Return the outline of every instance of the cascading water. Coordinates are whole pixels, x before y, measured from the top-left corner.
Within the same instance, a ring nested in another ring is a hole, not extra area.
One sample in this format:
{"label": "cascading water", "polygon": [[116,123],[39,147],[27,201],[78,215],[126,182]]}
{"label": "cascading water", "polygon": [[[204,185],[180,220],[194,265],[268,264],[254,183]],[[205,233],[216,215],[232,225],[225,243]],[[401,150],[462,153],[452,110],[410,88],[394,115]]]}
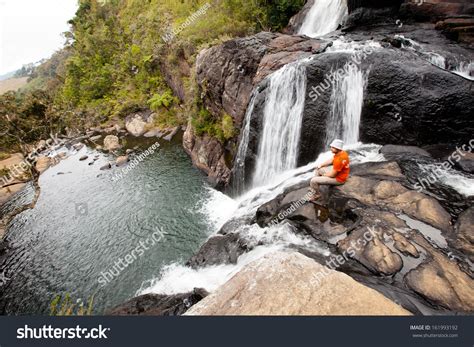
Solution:
{"label": "cascading water", "polygon": [[363,73],[358,66],[348,63],[344,68],[345,73],[343,77],[335,81],[333,85],[331,98],[330,102],[331,106],[331,110],[327,124],[326,143],[328,144],[336,138],[342,139],[346,145],[356,144],[359,139],[359,132],[361,113],[363,102],[364,92],[367,82],[367,74]]}
{"label": "cascading water", "polygon": [[453,72],[470,80],[474,80],[474,61],[470,61],[469,63],[461,62],[453,71]]}
{"label": "cascading water", "polygon": [[336,30],[343,20],[348,14],[347,0],[315,0],[314,4],[306,16],[298,34],[302,35],[306,35],[310,37],[317,37],[322,36]]}
{"label": "cascading water", "polygon": [[255,102],[256,96],[257,94],[255,89],[249,102],[247,109],[242,130],[242,134],[240,139],[240,143],[235,159],[233,170],[233,188],[235,192],[239,193],[245,191],[245,161],[247,153],[249,139],[251,118],[253,113]]}
{"label": "cascading water", "polygon": [[295,63],[286,65],[282,68],[271,75],[265,101],[262,135],[260,142],[256,163],[256,168],[253,179],[253,186],[258,186],[266,183],[282,172],[295,168],[297,163],[298,147],[300,138],[303,112],[305,102],[306,86],[306,70],[302,60]]}
{"label": "cascading water", "polygon": [[444,70],[449,71],[470,80],[474,80],[474,62],[472,61],[466,62],[461,60],[463,58],[455,58],[456,63],[452,62],[448,64],[446,57],[439,53],[435,52],[429,51],[421,44],[411,39],[407,38],[402,35],[395,35],[396,39],[402,39],[402,47],[407,50],[413,52],[422,58],[428,61],[432,64]]}

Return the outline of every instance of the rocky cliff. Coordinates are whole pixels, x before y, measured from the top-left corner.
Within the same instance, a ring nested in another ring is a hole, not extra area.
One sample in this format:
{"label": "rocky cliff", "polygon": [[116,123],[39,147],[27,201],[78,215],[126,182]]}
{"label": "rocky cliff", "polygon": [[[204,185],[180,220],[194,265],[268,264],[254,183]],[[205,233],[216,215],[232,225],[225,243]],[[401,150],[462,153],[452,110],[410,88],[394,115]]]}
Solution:
{"label": "rocky cliff", "polygon": [[[470,115],[474,109],[472,81],[453,73],[461,61],[468,62],[473,59],[472,47],[467,43],[457,42],[439,27],[445,21],[472,18],[472,5],[468,3],[448,4],[444,2],[425,2],[421,7],[413,2],[381,1],[349,1],[350,14],[341,32],[318,39],[312,39],[304,36],[263,33],[250,37],[232,40],[201,52],[197,60],[196,72],[204,106],[217,118],[225,114],[231,115],[236,129],[241,129],[252,91],[257,94],[254,113],[252,119],[246,167],[252,168],[257,150],[267,83],[266,77],[284,65],[311,56],[312,60],[307,65],[307,90],[302,134],[298,164],[301,165],[313,160],[324,144],[327,120],[330,108],[331,89],[316,99],[310,97],[311,89],[321,85],[332,70],[342,67],[352,56],[347,52],[328,52],[328,48],[336,42],[339,34],[345,33],[344,40],[348,42],[374,40],[381,46],[362,61],[359,67],[369,74],[362,113],[361,140],[365,142],[404,144],[422,146],[438,143],[450,144],[453,148],[469,140],[473,130]],[[197,137],[189,125],[184,140],[184,146],[197,166],[208,174],[217,185],[224,187],[231,181],[233,160],[239,141],[238,134],[225,144],[207,136]],[[312,1],[309,1],[303,10],[293,18],[285,32],[291,33],[296,31]],[[433,63],[433,52],[444,57],[443,66]],[[426,13],[425,17],[417,16],[418,11]],[[438,11],[436,16],[429,11]]]}

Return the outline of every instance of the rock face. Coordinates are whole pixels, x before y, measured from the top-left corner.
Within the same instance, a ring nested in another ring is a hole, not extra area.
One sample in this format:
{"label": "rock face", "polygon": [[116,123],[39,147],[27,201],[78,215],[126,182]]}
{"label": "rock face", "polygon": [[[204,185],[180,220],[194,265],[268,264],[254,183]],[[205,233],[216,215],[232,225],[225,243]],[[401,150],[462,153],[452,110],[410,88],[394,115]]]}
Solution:
{"label": "rock face", "polygon": [[106,315],[117,315],[121,316],[130,315],[170,316],[176,316],[184,314],[190,307],[198,302],[209,294],[203,289],[194,289],[194,291],[190,293],[171,295],[146,294],[141,296],[136,297],[106,312]]}
{"label": "rock face", "polygon": [[[221,45],[204,50],[199,55],[196,63],[197,81],[202,91],[203,106],[210,111],[214,118],[219,119],[224,113],[232,117],[234,126],[240,129],[254,87],[266,77],[287,63],[309,56],[313,53],[323,50],[326,44],[322,41],[308,38],[263,32],[250,37],[231,40]],[[184,148],[191,156],[195,165],[207,173],[212,181],[220,185],[228,185],[232,163],[227,163],[224,157],[235,155],[235,147],[229,151],[225,146],[218,141],[207,136],[199,137],[194,134],[190,123],[183,139]],[[232,141],[236,141],[236,137]]]}
{"label": "rock face", "polygon": [[193,127],[189,124],[183,136],[183,146],[185,150],[190,156],[195,166],[206,173],[211,183],[212,183],[217,187],[221,187],[229,181],[231,173],[225,159],[225,150],[222,144],[216,139],[209,136],[198,137],[194,135]]}
{"label": "rock face", "polygon": [[298,253],[276,252],[249,264],[213,293],[188,310],[185,315],[409,315],[410,313],[377,292],[358,283],[345,274],[331,270]]}

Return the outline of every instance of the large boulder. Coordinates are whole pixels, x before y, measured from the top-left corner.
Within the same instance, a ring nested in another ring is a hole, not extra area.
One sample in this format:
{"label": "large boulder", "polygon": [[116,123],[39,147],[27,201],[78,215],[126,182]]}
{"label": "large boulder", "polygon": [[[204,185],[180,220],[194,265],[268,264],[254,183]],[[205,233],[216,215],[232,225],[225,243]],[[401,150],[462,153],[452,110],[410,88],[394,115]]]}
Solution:
{"label": "large boulder", "polygon": [[187,311],[185,315],[345,315],[409,315],[410,313],[374,290],[360,284],[345,274],[330,269],[323,266],[299,253],[276,252],[268,255],[247,265],[217,290]]}
{"label": "large boulder", "polygon": [[146,112],[137,113],[130,115],[125,118],[125,127],[127,131],[131,134],[136,137],[141,136],[146,133],[148,129],[153,123],[154,119],[154,115],[150,111]]}
{"label": "large boulder", "polygon": [[104,139],[104,149],[108,151],[113,151],[118,149],[121,148],[120,142],[118,137],[114,135],[107,135]]}

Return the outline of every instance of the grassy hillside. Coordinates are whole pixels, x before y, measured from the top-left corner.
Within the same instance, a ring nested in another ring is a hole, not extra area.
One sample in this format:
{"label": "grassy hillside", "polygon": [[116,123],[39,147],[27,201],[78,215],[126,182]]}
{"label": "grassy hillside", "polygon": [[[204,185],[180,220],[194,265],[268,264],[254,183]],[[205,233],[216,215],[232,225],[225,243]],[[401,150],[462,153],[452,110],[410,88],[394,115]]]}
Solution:
{"label": "grassy hillside", "polygon": [[158,114],[157,125],[167,126],[186,123],[195,114],[207,124],[199,124],[200,132],[207,132],[223,141],[234,132],[227,118],[220,120],[204,117],[207,113],[200,105],[193,74],[194,63],[199,50],[235,37],[249,35],[262,30],[279,30],[286,25],[290,17],[303,6],[305,0],[101,0],[79,0],[79,8],[74,18],[70,20],[71,31],[65,34],[68,40],[66,47],[37,68],[28,84],[16,98],[29,99],[35,90],[45,91],[51,101],[40,116],[55,120],[60,113],[60,126],[82,126],[119,120],[134,111],[150,107]]}
{"label": "grassy hillside", "polygon": [[27,84],[28,78],[29,77],[23,77],[19,78],[10,78],[5,80],[1,80],[0,83],[0,94],[3,94],[9,91],[16,91]]}

